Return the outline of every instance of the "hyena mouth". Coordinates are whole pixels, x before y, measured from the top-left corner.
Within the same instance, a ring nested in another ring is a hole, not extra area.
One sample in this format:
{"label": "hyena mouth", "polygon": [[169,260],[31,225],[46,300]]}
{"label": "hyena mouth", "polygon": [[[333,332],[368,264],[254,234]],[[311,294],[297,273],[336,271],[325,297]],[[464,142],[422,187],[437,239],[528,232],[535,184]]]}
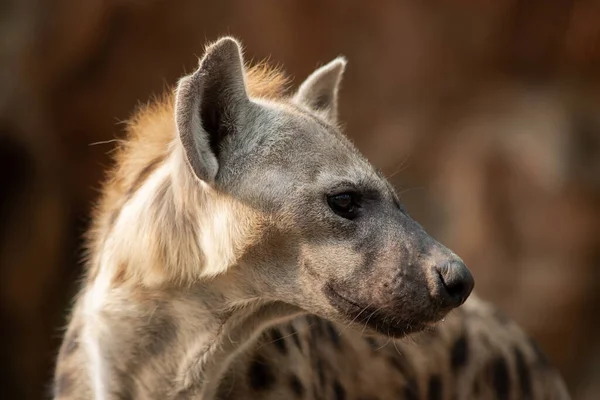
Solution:
{"label": "hyena mouth", "polygon": [[388,336],[398,338],[417,331],[423,330],[428,324],[418,322],[413,320],[409,321],[399,316],[395,316],[391,313],[385,311],[390,309],[386,307],[378,307],[370,305],[361,305],[354,301],[347,298],[336,291],[331,283],[327,283],[323,290],[331,305],[349,320],[353,324],[359,327],[366,328],[370,333],[375,332]]}

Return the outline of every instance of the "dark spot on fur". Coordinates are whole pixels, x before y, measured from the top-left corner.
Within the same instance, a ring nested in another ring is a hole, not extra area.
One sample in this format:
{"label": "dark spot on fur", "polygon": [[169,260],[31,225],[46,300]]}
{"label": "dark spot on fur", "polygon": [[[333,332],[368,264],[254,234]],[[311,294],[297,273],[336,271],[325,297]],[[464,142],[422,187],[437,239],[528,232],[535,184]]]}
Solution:
{"label": "dark spot on fur", "polygon": [[335,400],[345,400],[346,398],[346,392],[339,382],[340,381],[335,380],[333,385],[334,397]]}
{"label": "dark spot on fur", "polygon": [[378,345],[375,339],[376,338],[374,338],[370,336],[366,336],[365,339],[365,340],[372,350],[374,350],[378,349]]}
{"label": "dark spot on fur", "polygon": [[315,385],[314,387],[313,385],[313,399],[316,400],[321,400],[324,398],[319,388]]}
{"label": "dark spot on fur", "polygon": [[[117,391],[111,393],[115,399],[122,400],[129,400],[139,398],[138,393],[138,388],[135,378],[134,380],[135,374],[131,374],[121,374],[119,377],[119,383]],[[139,369],[139,367],[136,368]]]}
{"label": "dark spot on fur", "polygon": [[318,323],[319,319],[316,315],[312,314],[310,314],[306,316],[306,319],[309,325],[314,325]]}
{"label": "dark spot on fur", "polygon": [[251,363],[249,367],[248,373],[248,377],[251,387],[255,390],[266,390],[270,388],[275,382],[276,378],[271,368],[267,363],[265,359],[259,356],[254,359]]}
{"label": "dark spot on fur", "polygon": [[301,397],[304,395],[305,389],[302,383],[296,375],[292,375],[290,378],[290,385],[291,389],[297,397]]}
{"label": "dark spot on fur", "polygon": [[54,389],[54,393],[55,397],[69,396],[72,386],[72,380],[68,373],[62,372],[58,377],[55,382]]}
{"label": "dark spot on fur", "polygon": [[388,355],[387,360],[390,364],[393,367],[398,371],[404,376],[408,376],[409,372],[409,368],[403,356],[397,355]]}
{"label": "dark spot on fur", "polygon": [[473,395],[474,397],[478,397],[481,391],[481,384],[479,380],[480,379],[478,379],[474,381],[473,391]]}
{"label": "dark spot on fur", "polygon": [[322,320],[319,318],[313,315],[312,315],[308,318],[310,330],[310,337],[311,341],[317,343],[322,335],[323,337],[324,331],[322,325]]}
{"label": "dark spot on fur", "polygon": [[271,330],[271,341],[275,346],[281,354],[287,354],[288,351],[286,343],[279,329],[275,328]]}
{"label": "dark spot on fur", "polygon": [[307,338],[309,342],[308,346],[311,348],[319,348],[319,343],[320,343],[318,334],[313,330],[310,330]]}
{"label": "dark spot on fur", "polygon": [[406,384],[404,388],[404,396],[405,400],[417,400],[419,397],[418,387],[416,381],[413,379],[409,379]]}
{"label": "dark spot on fur", "polygon": [[339,349],[341,348],[341,340],[339,335],[337,331],[331,322],[326,321],[325,324],[325,328],[332,343]]}
{"label": "dark spot on fur", "polygon": [[451,352],[451,365],[453,370],[456,371],[460,368],[464,367],[467,363],[468,359],[468,345],[467,336],[463,335],[458,338],[452,347]]}
{"label": "dark spot on fur", "polygon": [[528,399],[531,398],[532,394],[531,377],[530,372],[523,354],[519,348],[515,347],[514,352],[516,364],[516,370],[518,379],[522,394],[524,399]]}
{"label": "dark spot on fur", "polygon": [[442,383],[441,379],[439,375],[434,375],[430,378],[428,386],[428,400],[441,400],[442,398]]}
{"label": "dark spot on fur", "polygon": [[492,368],[492,384],[495,391],[497,395],[499,400],[509,399],[508,398],[510,391],[510,383],[509,372],[508,367],[506,362],[503,357],[498,357],[493,361]]}
{"label": "dark spot on fur", "polygon": [[292,339],[294,343],[298,348],[301,352],[303,350],[302,348],[302,344],[301,344],[299,332],[297,331],[293,325],[290,325],[290,336]]}
{"label": "dark spot on fur", "polygon": [[324,336],[328,334],[328,329],[329,321],[326,320],[321,318],[318,318],[318,324],[317,324],[319,328],[318,328],[320,335]]}
{"label": "dark spot on fur", "polygon": [[479,397],[479,396],[481,393],[481,383],[479,380],[479,378],[477,378],[473,383],[473,397]]}
{"label": "dark spot on fur", "polygon": [[157,306],[158,308],[154,315],[160,315],[160,317],[156,317],[156,320],[146,328],[146,336],[148,341],[144,349],[144,353],[151,357],[156,356],[163,353],[168,346],[176,339],[177,333],[177,325],[173,319],[163,313],[161,316],[158,312],[162,306]]}
{"label": "dark spot on fur", "polygon": [[536,355],[536,360],[538,364],[538,365],[543,366],[545,367],[549,365],[548,359],[543,351],[536,341],[532,338],[529,338],[529,340],[531,347]]}
{"label": "dark spot on fur", "polygon": [[325,382],[325,373],[323,360],[321,358],[317,357],[316,365],[317,369],[317,372],[319,380],[321,387],[323,387]]}
{"label": "dark spot on fur", "polygon": [[135,378],[139,375],[140,371],[144,369],[148,360],[161,355],[168,350],[177,337],[178,327],[176,321],[168,315],[169,310],[166,310],[165,303],[154,302],[155,311],[145,330],[142,341],[136,346],[135,351],[136,356],[128,361],[123,369],[128,372],[119,375],[119,384],[112,394],[116,399],[134,399],[139,397],[138,392],[142,387]]}

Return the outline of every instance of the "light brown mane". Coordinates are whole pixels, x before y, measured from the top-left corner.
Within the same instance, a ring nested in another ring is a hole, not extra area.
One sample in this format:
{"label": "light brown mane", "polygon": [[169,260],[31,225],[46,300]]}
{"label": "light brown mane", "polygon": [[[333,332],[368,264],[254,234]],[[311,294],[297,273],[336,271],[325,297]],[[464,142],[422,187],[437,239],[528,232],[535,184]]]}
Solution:
{"label": "light brown mane", "polygon": [[[95,209],[92,228],[88,235],[89,277],[93,279],[97,272],[97,263],[95,259],[106,236],[125,202],[143,183],[147,178],[167,157],[171,150],[171,144],[176,135],[174,119],[174,89],[170,91],[137,110],[128,122],[125,139],[119,142],[114,152],[114,167],[108,172],[99,201]],[[246,70],[246,83],[249,95],[254,98],[278,99],[284,96],[289,80],[281,71],[264,63],[260,63]]]}

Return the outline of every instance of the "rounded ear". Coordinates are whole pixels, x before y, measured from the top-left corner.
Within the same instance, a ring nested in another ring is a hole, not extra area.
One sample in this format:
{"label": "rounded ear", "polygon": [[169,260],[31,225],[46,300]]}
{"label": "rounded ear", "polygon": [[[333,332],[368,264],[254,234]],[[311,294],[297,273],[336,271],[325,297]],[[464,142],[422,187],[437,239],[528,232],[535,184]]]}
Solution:
{"label": "rounded ear", "polygon": [[338,101],[338,92],[340,84],[347,62],[345,58],[341,56],[314,71],[300,86],[293,99],[298,104],[305,106],[314,111],[317,112],[333,123],[337,123]]}
{"label": "rounded ear", "polygon": [[224,37],[207,48],[197,70],[191,75],[185,77],[180,80],[175,94],[175,121],[179,138],[185,152],[189,164],[193,171],[201,180],[212,183],[218,171],[221,146],[225,137],[236,132],[250,103],[246,90],[244,66],[240,43],[230,37]]}

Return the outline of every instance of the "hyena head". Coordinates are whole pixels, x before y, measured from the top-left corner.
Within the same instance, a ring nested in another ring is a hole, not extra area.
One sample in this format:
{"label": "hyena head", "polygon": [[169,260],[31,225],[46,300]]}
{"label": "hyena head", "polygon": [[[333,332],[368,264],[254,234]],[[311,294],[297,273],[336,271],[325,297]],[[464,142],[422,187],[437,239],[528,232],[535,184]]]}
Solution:
{"label": "hyena head", "polygon": [[[209,47],[196,72],[180,80],[176,95],[175,120],[187,167],[198,185],[218,192],[261,217],[252,234],[255,239],[232,264],[210,274],[243,283],[257,298],[284,302],[336,321],[367,326],[386,335],[400,336],[436,321],[466,300],[475,284],[470,272],[458,257],[427,234],[406,212],[393,188],[354,147],[337,126],[337,91],[346,62],[341,57],[316,70],[291,97],[274,101],[249,97],[240,47],[234,39],[224,38]],[[228,230],[214,228],[215,234],[241,234],[234,221]]]}

